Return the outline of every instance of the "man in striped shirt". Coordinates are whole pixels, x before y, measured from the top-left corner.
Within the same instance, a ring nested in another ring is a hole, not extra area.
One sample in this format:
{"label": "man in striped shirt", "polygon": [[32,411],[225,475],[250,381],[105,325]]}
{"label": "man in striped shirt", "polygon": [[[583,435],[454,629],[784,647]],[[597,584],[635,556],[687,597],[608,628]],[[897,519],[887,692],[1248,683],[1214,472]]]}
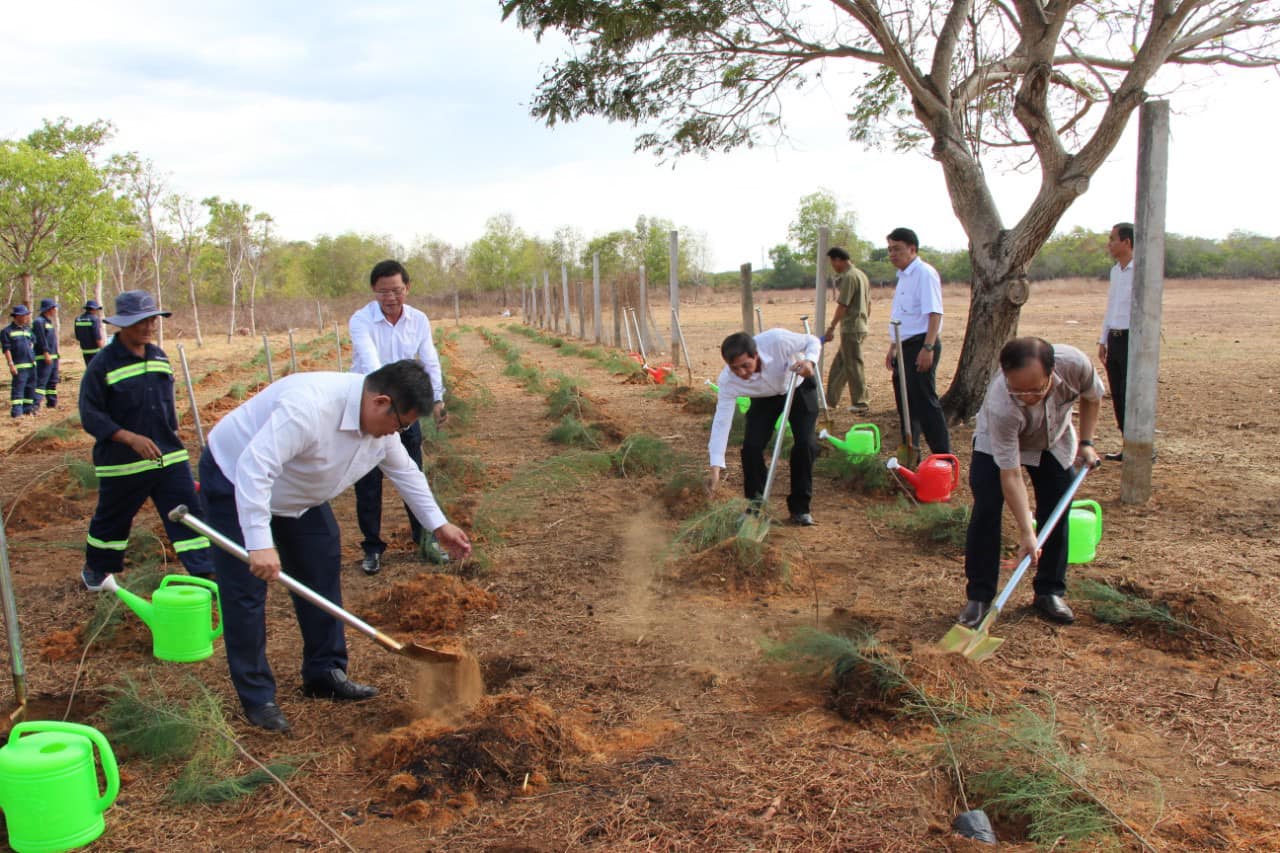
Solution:
{"label": "man in striped shirt", "polygon": [[83,428],[96,438],[92,458],[99,483],[99,501],[89,527],[82,578],[89,591],[100,591],[106,575],[121,572],[133,519],[148,498],[152,499],[178,557],[192,575],[211,578],[214,572],[208,539],[167,518],[170,510],[180,504],[199,506],[186,449],[178,436],[173,373],[167,356],[153,341],[158,317],[171,315],[160,310],[149,293],[144,291],[125,291],[116,298],[116,313],[105,321],[119,328],[112,341],[90,362],[80,388],[79,409]]}

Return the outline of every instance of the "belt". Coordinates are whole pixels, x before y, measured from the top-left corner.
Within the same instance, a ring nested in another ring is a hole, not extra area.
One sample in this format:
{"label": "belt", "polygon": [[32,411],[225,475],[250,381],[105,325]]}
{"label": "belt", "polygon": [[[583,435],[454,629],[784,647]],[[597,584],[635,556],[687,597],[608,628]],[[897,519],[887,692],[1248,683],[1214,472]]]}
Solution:
{"label": "belt", "polygon": [[1119,336],[1128,334],[1129,330],[1127,329],[1109,329],[1109,336]]}

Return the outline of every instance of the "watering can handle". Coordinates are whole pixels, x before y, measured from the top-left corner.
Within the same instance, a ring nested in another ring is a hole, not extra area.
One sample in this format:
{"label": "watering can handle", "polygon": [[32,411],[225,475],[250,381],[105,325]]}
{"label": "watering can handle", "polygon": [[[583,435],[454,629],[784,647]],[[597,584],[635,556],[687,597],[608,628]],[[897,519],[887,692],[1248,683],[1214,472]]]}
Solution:
{"label": "watering can handle", "polygon": [[25,732],[59,732],[83,736],[96,745],[107,787],[97,802],[99,812],[105,812],[114,802],[119,792],[120,781],[117,762],[110,744],[97,729],[81,724],[58,721],[32,721],[18,724],[10,732],[9,743],[15,742]]}
{"label": "watering can handle", "polygon": [[168,575],[162,581],[159,588],[162,589],[172,584],[180,584],[197,585],[210,590],[213,596],[218,616],[218,625],[209,639],[215,640],[222,636],[224,627],[220,599],[220,592],[216,582],[198,577],[186,577],[178,575]]}
{"label": "watering can handle", "polygon": [[1097,537],[1099,541],[1101,540],[1103,524],[1101,507],[1096,500],[1088,499],[1073,501],[1072,508],[1078,506],[1082,508],[1088,508],[1092,510],[1097,522]]}
{"label": "watering can handle", "polygon": [[960,464],[958,458],[952,454],[940,454],[939,458],[943,459],[951,463],[953,476],[952,484],[952,488],[958,487],[959,479]]}

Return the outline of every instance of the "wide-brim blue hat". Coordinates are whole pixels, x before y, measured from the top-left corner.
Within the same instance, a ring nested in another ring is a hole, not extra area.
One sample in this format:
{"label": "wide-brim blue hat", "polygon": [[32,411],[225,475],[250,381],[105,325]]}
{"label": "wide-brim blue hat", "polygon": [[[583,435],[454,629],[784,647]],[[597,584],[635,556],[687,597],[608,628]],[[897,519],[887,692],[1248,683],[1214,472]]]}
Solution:
{"label": "wide-brim blue hat", "polygon": [[30,314],[30,310],[27,306],[19,304],[12,309],[11,316],[25,316]]}
{"label": "wide-brim blue hat", "polygon": [[100,303],[93,299],[89,299],[84,305],[84,309],[89,310],[100,310],[102,307]]}
{"label": "wide-brim blue hat", "polygon": [[120,327],[129,327],[141,321],[155,316],[170,317],[172,313],[160,310],[151,294],[142,290],[132,290],[123,292],[116,297],[116,313],[109,317],[105,318],[105,322]]}
{"label": "wide-brim blue hat", "polygon": [[55,309],[59,307],[58,303],[53,298],[42,298],[38,312],[43,313],[48,310]]}

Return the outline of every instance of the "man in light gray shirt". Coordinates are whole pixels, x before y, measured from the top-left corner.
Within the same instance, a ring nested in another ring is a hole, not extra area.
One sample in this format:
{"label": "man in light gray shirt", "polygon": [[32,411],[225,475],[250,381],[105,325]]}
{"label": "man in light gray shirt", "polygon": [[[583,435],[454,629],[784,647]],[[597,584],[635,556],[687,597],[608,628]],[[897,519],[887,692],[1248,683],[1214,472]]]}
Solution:
{"label": "man in light gray shirt", "polygon": [[[1106,310],[1098,343],[1098,357],[1106,371],[1117,425],[1123,437],[1127,379],[1128,347],[1134,268],[1134,225],[1120,222],[1111,229],[1108,242],[1108,253],[1116,262],[1111,269]],[[1122,461],[1123,451],[1105,454],[1108,461]]]}
{"label": "man in light gray shirt", "polygon": [[[963,626],[976,627],[986,615],[995,596],[999,572],[1002,506],[1008,502],[1018,529],[1018,560],[1030,554],[1036,570],[1034,608],[1046,619],[1065,625],[1075,619],[1064,599],[1069,525],[1061,522],[1046,540],[1042,553],[1036,550],[1037,535],[1023,478],[1024,467],[1030,475],[1036,496],[1036,523],[1043,526],[1071,483],[1073,462],[1095,466],[1099,460],[1093,444],[1103,386],[1087,355],[1072,346],[1051,344],[1037,337],[1011,339],[1000,351],[1000,370],[992,380],[977,418],[969,481],[974,500],[966,542],[967,603],[958,620]],[[1080,440],[1070,417],[1078,400],[1080,411]]]}

